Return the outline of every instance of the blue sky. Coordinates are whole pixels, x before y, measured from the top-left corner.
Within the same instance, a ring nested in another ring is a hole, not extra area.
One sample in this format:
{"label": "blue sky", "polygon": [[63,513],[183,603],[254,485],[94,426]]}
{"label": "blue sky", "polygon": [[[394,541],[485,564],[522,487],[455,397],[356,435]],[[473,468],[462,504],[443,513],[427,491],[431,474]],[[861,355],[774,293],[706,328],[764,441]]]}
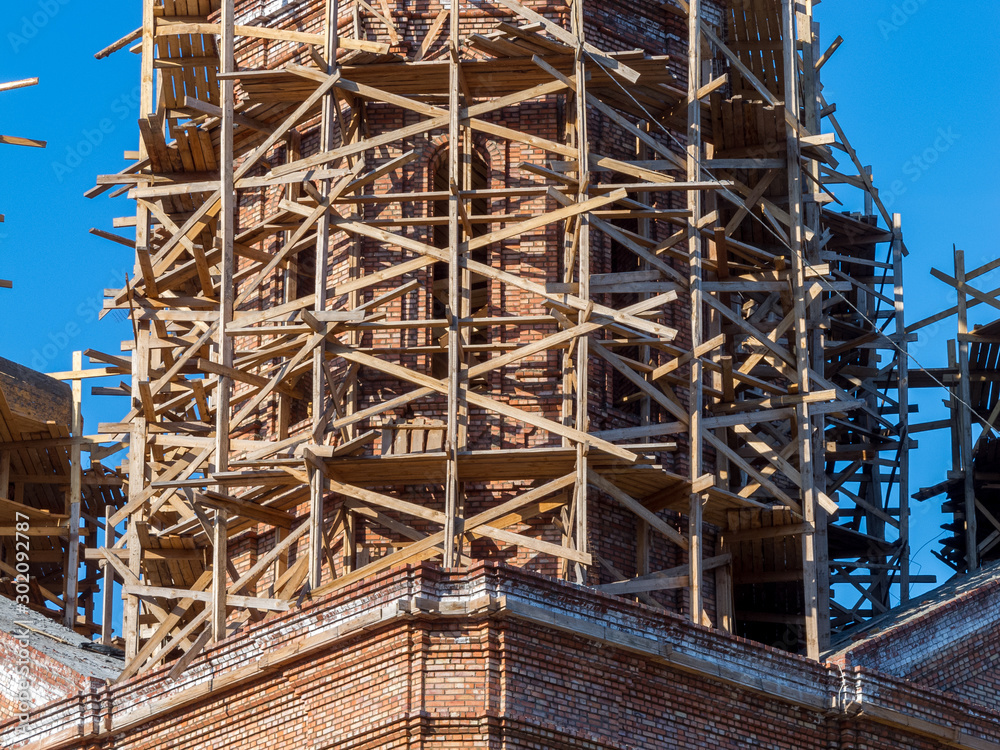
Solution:
{"label": "blue sky", "polygon": [[[104,288],[123,285],[125,273],[133,270],[130,250],[87,233],[92,226],[111,231],[113,216],[129,214],[129,204],[122,198],[112,201],[105,196],[89,201],[82,194],[94,184],[96,174],[118,172],[125,164],[122,151],[136,148],[138,56],[124,51],[104,61],[94,60],[94,53],[140,25],[140,3],[120,0],[102,3],[99,14],[93,4],[78,0],[6,0],[0,24],[0,80],[40,77],[40,85],[0,95],[0,133],[47,140],[47,149],[2,146],[5,179],[0,189],[0,211],[7,219],[0,227],[0,278],[13,279],[14,287],[0,295],[0,351],[3,356],[44,371],[70,369],[72,350],[94,348],[116,353],[129,325],[109,318],[97,324]],[[107,421],[123,406],[111,398],[88,399],[85,428],[96,432],[97,421]]]}
{"label": "blue sky", "polygon": [[[72,350],[94,348],[113,353],[130,333],[128,323],[112,315],[98,323],[103,288],[121,286],[133,263],[130,250],[87,233],[92,226],[111,231],[113,218],[131,213],[124,198],[87,200],[83,195],[98,174],[113,173],[124,166],[123,152],[137,147],[138,56],[124,50],[100,62],[92,54],[140,25],[140,0],[5,0],[0,25],[0,81],[40,76],[39,87],[0,94],[0,133],[48,140],[47,150],[0,146],[5,178],[0,187],[0,212],[7,216],[0,228],[0,277],[14,280],[14,290],[0,290],[0,355],[46,371],[70,369]],[[994,140],[1000,115],[1000,99],[991,93],[1000,77],[1000,55],[994,41],[1000,22],[1000,3],[947,3],[942,0],[828,0],[817,7],[824,47],[839,34],[847,40],[823,70],[826,95],[862,160],[874,166],[875,181],[892,211],[902,213],[909,256],[906,270],[907,318],[915,321],[948,305],[948,289],[928,275],[931,266],[950,272],[953,243],[966,251],[970,268],[996,256],[993,222],[1000,213],[1000,152]],[[922,434],[910,484],[914,489],[941,481],[950,455],[947,437]],[[925,366],[942,364],[945,338],[955,335],[954,319],[923,335],[912,351]],[[121,398],[89,397],[85,404],[86,430],[93,433],[99,421],[117,421],[126,406]],[[940,517],[928,503],[914,507],[914,552],[938,536]],[[919,422],[939,417],[942,392],[921,393]],[[915,559],[924,572],[948,573],[923,547]]]}
{"label": "blue sky", "polygon": [[[822,70],[827,101],[838,104],[837,117],[864,163],[873,165],[875,180],[890,211],[902,214],[905,241],[910,252],[904,273],[906,320],[915,322],[954,304],[955,293],[929,275],[932,267],[953,275],[952,245],[965,251],[967,267],[973,268],[997,257],[1000,247],[992,225],[1000,212],[1000,190],[993,176],[1000,167],[1000,148],[991,140],[1000,119],[1000,101],[982,86],[1000,78],[1000,53],[996,45],[996,30],[1000,25],[1000,5],[993,3],[958,3],[929,0],[848,2],[828,0],[817,7],[824,48],[840,34],[846,41]],[[940,532],[939,499],[912,505],[911,547],[915,555],[914,572],[935,573],[944,581],[951,571],[928,554]],[[943,481],[950,466],[950,437],[946,431],[919,433],[919,448],[911,454],[911,491]],[[923,330],[910,352],[924,366],[946,365],[945,340],[956,335],[956,319]],[[932,389],[911,394],[921,410],[910,419],[917,422],[946,418],[942,391]],[[1000,286],[997,272],[976,280],[975,285],[985,291]],[[984,323],[996,318],[981,306],[970,311],[970,321]]]}

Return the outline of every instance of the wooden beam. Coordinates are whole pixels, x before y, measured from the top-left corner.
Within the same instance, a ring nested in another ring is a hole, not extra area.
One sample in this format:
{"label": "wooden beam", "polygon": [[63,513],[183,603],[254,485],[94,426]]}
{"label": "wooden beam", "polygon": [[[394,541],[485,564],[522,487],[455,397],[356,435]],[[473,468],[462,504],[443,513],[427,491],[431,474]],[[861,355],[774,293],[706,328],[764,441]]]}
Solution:
{"label": "wooden beam", "polygon": [[968,332],[967,305],[967,292],[964,250],[954,249],[955,280],[958,291],[958,360],[959,376],[956,411],[959,417],[958,424],[960,432],[961,463],[965,517],[965,559],[967,572],[973,572],[979,565],[977,516],[974,480],[974,457],[972,449],[972,426],[973,412],[971,406],[969,343],[960,337]]}
{"label": "wooden beam", "polygon": [[[689,565],[684,565],[619,582],[594,586],[595,589],[604,593],[619,595],[625,595],[662,590],[673,590],[690,586]],[[702,571],[714,570],[731,564],[732,558],[729,553],[704,559],[702,563]]]}
{"label": "wooden beam", "polygon": [[[698,93],[701,87],[702,65],[700,34],[702,26],[701,0],[688,0],[688,95],[686,161],[688,182],[696,182],[701,179],[702,161],[702,106]],[[687,191],[687,207],[691,215],[688,226],[689,286],[691,297],[691,343],[693,351],[698,351],[704,342],[703,304],[704,294],[702,289],[703,275],[702,238],[699,228],[702,210],[701,194],[698,190]],[[705,615],[703,597],[703,500],[701,494],[692,492],[689,499],[688,525],[690,616],[693,622],[701,625]],[[704,472],[703,444],[704,374],[701,358],[696,356],[691,361],[688,411],[689,415],[689,461],[690,479],[693,484]]]}
{"label": "wooden beam", "polygon": [[[123,588],[123,594],[145,598],[180,599],[188,599],[209,604],[212,603],[214,595],[210,592],[176,588],[141,585],[130,585],[126,584]],[[274,611],[286,611],[290,608],[287,600],[279,599],[232,595],[228,595],[225,601],[227,606],[242,608],[249,608]]]}
{"label": "wooden beam", "polygon": [[[807,316],[805,267],[806,261],[805,227],[803,216],[803,197],[799,113],[800,107],[799,84],[799,57],[797,51],[796,5],[792,0],[782,0],[781,6],[783,34],[784,74],[783,82],[787,148],[791,262],[794,321],[794,338],[796,381],[799,393],[808,393],[811,387],[810,372],[809,321]],[[804,468],[800,473],[800,488],[804,521],[809,528],[802,536],[802,557],[804,573],[805,652],[810,659],[818,660],[822,648],[820,619],[829,615],[820,611],[818,580],[818,557],[816,527],[821,521],[813,466],[812,423],[808,403],[796,404],[796,438],[798,442],[799,465]]]}
{"label": "wooden beam", "polygon": [[[71,533],[66,556],[64,604],[64,626],[73,629],[76,623],[78,604],[79,570],[80,563],[79,552],[80,547],[73,535],[80,530],[83,472],[81,447],[78,441],[70,447],[70,485],[67,503],[68,527]],[[71,434],[73,438],[81,438],[83,433],[82,400],[82,381],[74,380],[72,386],[72,401]],[[73,370],[82,370],[82,351],[73,351]],[[0,486],[0,491],[6,493],[6,486]]]}
{"label": "wooden beam", "polygon": [[590,484],[609,495],[656,530],[686,551],[690,549],[688,540],[658,516],[651,512],[641,503],[627,494],[617,486],[594,470],[590,470],[586,478]]}

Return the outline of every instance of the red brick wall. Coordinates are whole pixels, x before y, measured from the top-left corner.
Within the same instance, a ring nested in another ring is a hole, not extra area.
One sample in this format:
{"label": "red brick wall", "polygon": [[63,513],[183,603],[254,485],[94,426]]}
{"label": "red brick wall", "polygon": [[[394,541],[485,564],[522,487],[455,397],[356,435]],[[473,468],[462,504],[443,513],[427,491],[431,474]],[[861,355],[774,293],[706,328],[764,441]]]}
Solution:
{"label": "red brick wall", "polygon": [[926,610],[907,617],[847,649],[836,657],[838,663],[868,668],[905,678],[917,684],[950,693],[994,710],[1000,710],[1000,581],[992,579],[937,606],[927,605]]}
{"label": "red brick wall", "polygon": [[207,650],[177,682],[163,670],[55,703],[34,715],[27,733],[17,734],[14,723],[0,723],[0,747],[40,749],[44,738],[62,737],[66,748],[149,750],[164,748],[302,748],[552,750],[762,748],[773,750],[926,750],[948,746],[926,736],[935,730],[1000,744],[1000,713],[983,710],[953,696],[868,670],[841,670],[697,626],[677,617],[514,569],[485,564],[465,573],[446,574],[430,566],[395,570],[257,625]]}
{"label": "red brick wall", "polygon": [[[31,705],[36,707],[71,696],[89,686],[89,681],[66,666],[52,659],[30,645],[32,640],[42,637],[29,632],[27,645],[8,632],[0,632],[0,721],[19,716],[22,685],[26,685],[28,698]],[[22,677],[21,668],[27,668],[27,675]]]}
{"label": "red brick wall", "polygon": [[1000,621],[971,635],[963,637],[931,659],[909,672],[906,676],[915,682],[959,695],[967,699],[1000,711]]}

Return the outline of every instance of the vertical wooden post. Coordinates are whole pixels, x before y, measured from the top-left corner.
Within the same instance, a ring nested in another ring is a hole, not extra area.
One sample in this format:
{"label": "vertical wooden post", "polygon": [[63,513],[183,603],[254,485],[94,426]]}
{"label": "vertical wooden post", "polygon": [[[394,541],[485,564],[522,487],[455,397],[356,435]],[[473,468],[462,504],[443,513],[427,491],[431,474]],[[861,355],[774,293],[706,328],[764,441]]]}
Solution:
{"label": "vertical wooden post", "polygon": [[899,414],[899,428],[900,454],[898,484],[900,563],[900,600],[903,605],[909,600],[910,576],[909,560],[910,556],[909,537],[909,448],[908,421],[909,416],[908,401],[908,344],[905,331],[903,273],[903,243],[900,214],[893,214],[892,245],[894,289],[894,311],[895,333],[900,350],[898,356],[898,384],[897,395]]}
{"label": "vertical wooden post", "polygon": [[[874,203],[873,196],[870,192],[866,190],[864,199],[865,201],[865,215],[870,216],[874,214]],[[873,174],[873,169],[872,165],[864,166],[864,171],[868,178],[868,181],[871,181]]]}
{"label": "vertical wooden post", "polygon": [[[309,585],[312,590],[321,586],[324,551],[324,539],[323,530],[325,479],[323,473],[310,467]],[[326,346],[324,341],[317,346],[313,354],[312,412],[313,442],[323,443],[327,425],[323,423],[326,408]],[[328,212],[319,218],[315,259],[315,311],[324,311],[327,304],[327,280],[331,223]],[[335,74],[338,45],[337,16],[337,0],[326,0],[324,21],[325,37],[324,51],[328,75]],[[335,123],[334,108],[338,105],[334,94],[331,90],[322,100],[320,135],[320,147],[323,152],[332,148]],[[330,193],[330,180],[322,180],[319,191],[326,198]]]}
{"label": "vertical wooden post", "polygon": [[227,575],[228,549],[228,513],[221,509],[215,511],[213,520],[212,533],[212,567],[211,612],[210,616],[211,636],[213,641],[219,641],[225,638],[226,632],[228,582]]}
{"label": "vertical wooden post", "polygon": [[344,519],[344,530],[342,562],[344,574],[352,572],[357,568],[357,532],[358,516],[352,510],[345,510]]}
{"label": "vertical wooden post", "polygon": [[[576,112],[575,117],[578,154],[578,203],[589,199],[590,172],[589,167],[589,134],[587,124],[587,92],[584,42],[586,37],[584,0],[574,0],[572,10],[575,40]],[[576,550],[586,553],[589,545],[588,502],[588,447],[582,443],[576,445],[577,457],[577,476],[575,488],[574,511]],[[583,336],[577,341],[575,374],[576,396],[575,413],[577,430],[589,432],[589,336]],[[585,301],[590,301],[590,279],[591,265],[589,216],[585,213],[578,216],[579,234],[577,255],[579,283],[578,296]],[[586,583],[588,570],[580,563],[575,563],[574,571],[577,583]],[[585,322],[585,313],[580,312],[579,323]]]}
{"label": "vertical wooden post", "polygon": [[[144,493],[148,481],[146,457],[148,433],[144,409],[140,409],[132,424],[129,457],[129,502],[137,501]],[[132,403],[141,405],[140,385],[148,380],[149,366],[149,329],[139,329],[132,363]],[[129,569],[136,579],[141,579],[142,551],[137,526],[145,520],[145,507],[141,505],[129,514],[126,545],[129,552]],[[138,620],[140,601],[135,595],[127,595],[124,602],[123,625],[123,635],[126,640],[126,661],[131,661],[137,652],[139,628]]]}
{"label": "vertical wooden post", "polygon": [[[822,131],[819,75],[815,65],[821,54],[818,24],[813,21],[814,0],[799,2],[801,13],[795,24],[802,49],[802,72],[801,81],[803,122],[808,132],[818,134]],[[826,643],[830,636],[830,577],[828,531],[829,515],[822,507],[816,506],[815,535],[819,642]],[[811,303],[807,303],[807,327],[810,332],[809,346],[812,366],[816,372],[824,372],[826,364],[824,333],[818,324],[824,316],[823,299],[818,294]],[[816,491],[826,491],[825,425],[823,416],[812,416],[810,420],[814,427],[812,445],[812,473]],[[821,218],[821,205],[810,199],[803,207],[805,225],[817,236],[822,235]],[[808,179],[803,192],[820,193],[820,164],[816,159],[805,161],[805,173]],[[807,263],[821,263],[819,244],[814,242],[803,246]]]}
{"label": "vertical wooden post", "polygon": [[[289,259],[283,273],[284,285],[284,292],[283,299],[285,303],[290,303],[302,296],[303,291],[299,285],[300,262],[297,256]],[[282,440],[288,438],[291,418],[291,410],[293,399],[291,395],[279,392],[277,396],[277,439]],[[301,158],[301,136],[298,130],[293,130],[287,137],[286,144],[288,159],[291,163]],[[293,202],[299,199],[302,189],[301,184],[286,185],[286,198]],[[289,229],[283,233],[283,240],[286,244],[295,234],[295,229]]]}
{"label": "vertical wooden post", "polygon": [[[800,0],[801,14],[796,26],[799,33],[802,50],[801,102],[803,122],[808,133],[817,134],[822,131],[819,74],[814,65],[821,54],[819,44],[819,25],[813,21],[814,0]],[[816,234],[821,234],[821,207],[816,201],[810,200],[803,205],[805,225]],[[816,159],[807,159],[805,163],[805,171],[808,181],[803,192],[818,193],[821,187],[820,164]],[[818,327],[813,330],[812,352],[814,367],[822,369],[825,358],[822,343],[822,332]],[[820,260],[818,243],[811,243],[805,249],[808,262],[818,264]],[[822,299],[817,298],[810,307],[810,317],[814,322],[822,316]],[[817,452],[817,482],[822,481],[825,473],[821,454]],[[823,447],[824,440],[817,440],[815,446],[817,450]]]}
{"label": "vertical wooden post", "polygon": [[[366,101],[358,95],[351,100],[351,122],[348,126],[352,141],[358,141],[364,137],[366,124]],[[348,369],[348,381],[344,393],[344,403],[343,412],[347,417],[357,412],[360,389],[357,371],[353,369]],[[348,260],[348,279],[353,280],[360,278],[362,267],[361,258],[363,247],[363,240],[361,236],[355,235],[350,238],[350,246]],[[348,309],[356,309],[361,303],[362,296],[360,290],[352,289],[348,294]],[[362,342],[362,332],[353,328],[349,334],[349,343],[352,348],[360,347]],[[356,437],[358,426],[355,422],[347,427],[345,437],[349,439]],[[366,159],[363,152],[354,158],[358,159]],[[348,159],[348,166],[354,166],[354,162]],[[339,104],[336,100],[333,105],[339,108]],[[358,211],[365,211],[362,204]]]}
{"label": "vertical wooden post", "polygon": [[10,481],[10,476],[11,454],[9,450],[0,451],[0,497],[11,500],[9,491]]}
{"label": "vertical wooden post", "polygon": [[[82,436],[82,380],[77,378],[72,381],[72,403],[71,434],[74,440],[70,450],[71,471],[69,496],[67,500],[69,521],[66,562],[64,574],[65,583],[64,600],[64,625],[72,630],[75,626],[78,606],[80,531],[82,484],[82,449],[79,440]],[[75,373],[83,369],[83,352],[75,351],[72,358],[72,368]]]}
{"label": "vertical wooden post", "polygon": [[[102,578],[102,597],[101,644],[110,645],[113,639],[113,606],[114,572],[111,564],[104,560]],[[110,549],[115,545],[116,530],[109,520],[114,514],[116,509],[111,505],[106,505],[104,513],[104,546]]]}
{"label": "vertical wooden post", "polygon": [[[233,368],[233,345],[227,328],[233,319],[235,290],[234,281],[234,245],[237,203],[234,182],[234,157],[235,99],[234,80],[229,76],[235,72],[234,46],[235,42],[235,19],[234,0],[224,0],[222,6],[220,71],[227,76],[220,81],[222,113],[220,144],[221,209],[219,219],[219,228],[222,254],[219,297],[220,301],[220,314],[217,342],[219,363],[228,368]],[[227,585],[228,533],[227,513],[217,509],[214,515],[213,538],[213,573],[211,615],[212,638],[217,641],[225,637]],[[220,375],[217,386],[215,470],[219,472],[228,470],[230,448],[230,398],[233,379]]]}
{"label": "vertical wooden post", "polygon": [[[691,0],[689,4],[688,87],[687,178],[689,182],[699,181],[701,174],[702,130],[700,101],[698,97],[701,75],[701,0]],[[693,352],[701,345],[703,337],[702,322],[703,293],[702,288],[702,243],[698,226],[701,215],[701,193],[697,190],[687,190],[687,207],[691,214],[688,225],[689,283],[691,298],[691,346]],[[703,526],[702,498],[700,494],[691,492],[689,514],[689,565],[691,618],[695,623],[702,624],[704,611],[702,594]],[[689,409],[690,479],[692,483],[701,476],[703,469],[701,422],[703,403],[702,363],[699,357],[692,357],[690,374]]]}
{"label": "vertical wooden post", "polygon": [[968,332],[967,295],[963,288],[966,278],[964,251],[954,249],[955,276],[958,286],[958,357],[959,381],[957,410],[959,415],[961,456],[961,468],[963,472],[964,501],[966,518],[966,562],[968,573],[978,568],[977,529],[972,440],[972,421],[969,352],[969,342],[965,336]]}
{"label": "vertical wooden post", "polygon": [[732,564],[728,563],[716,569],[715,574],[716,591],[717,627],[722,630],[730,633],[734,632],[735,617],[733,591]]}
{"label": "vertical wooden post", "polygon": [[[472,274],[463,262],[460,268],[460,306],[459,313],[461,324],[458,329],[459,363],[459,378],[460,388],[458,406],[458,452],[465,452],[468,448],[468,437],[469,419],[468,398],[470,357],[466,355],[471,339],[473,329],[467,323],[472,321]],[[473,157],[474,151],[472,126],[466,121],[463,125],[460,121],[461,143],[459,184],[454,187],[458,191],[471,190],[473,186]],[[462,533],[466,511],[466,495],[464,485],[459,483],[456,510],[456,555],[459,560],[464,553]],[[470,106],[467,82],[462,79],[462,70],[457,67],[462,85],[460,104],[462,108]],[[460,237],[466,242],[472,240],[473,236],[463,222],[459,222]],[[457,66],[462,65],[459,59]]]}
{"label": "vertical wooden post", "polygon": [[[140,117],[147,118],[155,113],[154,65],[155,60],[154,35],[154,0],[143,0],[141,55]],[[129,502],[136,501],[144,492],[147,481],[147,466],[146,459],[148,428],[144,410],[140,409],[132,424],[129,446]],[[133,405],[142,404],[140,386],[148,380],[149,363],[148,326],[136,323],[136,346],[132,361],[131,397]],[[127,595],[124,602],[123,635],[126,641],[126,661],[131,660],[138,651],[138,627],[139,598]],[[141,574],[141,548],[136,526],[144,517],[144,509],[138,508],[129,515],[126,545],[129,551],[129,569],[138,579]],[[145,250],[148,246],[150,234],[150,218],[148,208],[140,201],[137,206],[136,236],[136,248]],[[140,138],[139,157],[144,160],[148,155],[145,140]],[[135,275],[141,275],[137,259]]]}
{"label": "vertical wooden post", "polygon": [[[560,413],[562,424],[569,426],[574,424],[575,393],[576,385],[574,370],[574,362],[576,343],[572,343],[569,347],[563,349],[560,355],[561,379],[561,396]],[[566,223],[562,248],[562,276],[559,280],[568,285],[575,281],[576,257],[580,232],[578,217]],[[576,104],[575,95],[566,93],[563,105],[563,137],[567,145],[576,146]],[[563,542],[567,545],[572,543],[573,530],[567,526]],[[572,447],[572,442],[564,435],[561,439],[562,448]],[[568,561],[564,561],[563,570],[568,572]]]}
{"label": "vertical wooden post", "polygon": [[[97,580],[100,574],[100,568],[99,561],[84,558],[82,580],[86,581],[93,587],[85,598],[83,604],[83,617],[86,622],[95,622],[95,611],[97,604]],[[85,520],[83,524],[83,535],[84,541],[82,545],[84,549],[97,549],[99,545],[98,539],[99,525]],[[91,460],[92,468],[96,462]]]}
{"label": "vertical wooden post", "polygon": [[[951,387],[949,399],[947,403],[949,411],[949,418],[951,437],[951,448],[952,472],[960,472],[962,468],[961,447],[961,417],[958,411],[958,395],[959,383],[954,383]],[[946,343],[948,369],[957,372],[958,368],[957,341],[950,338]]]}
{"label": "vertical wooden post", "polygon": [[323,519],[325,507],[324,496],[326,483],[323,473],[311,465],[308,470],[310,490],[309,540],[308,544],[309,568],[308,578],[310,590],[317,588],[321,585],[324,548],[323,527],[324,523]]}
{"label": "vertical wooden post", "polygon": [[[644,394],[640,403],[640,424],[646,426],[651,425],[652,413],[652,400],[648,395]],[[638,235],[647,239],[652,239],[653,222],[647,217],[642,217],[637,220]],[[636,143],[636,153],[639,160],[643,161],[655,158],[649,146],[637,138]],[[649,365],[652,351],[649,345],[644,345],[639,348],[639,362]],[[638,127],[648,134],[651,130],[649,121],[638,122]],[[644,271],[648,271],[650,266],[647,260],[641,259],[638,267]],[[644,292],[639,295],[640,300],[645,301],[651,297],[651,293]],[[650,442],[650,437],[643,437],[640,442]]]}
{"label": "vertical wooden post", "polygon": [[[459,219],[459,191],[451,190],[448,204],[449,250],[448,283],[448,389],[446,443],[447,464],[446,475],[446,506],[444,567],[456,566],[456,536],[461,533],[459,518],[459,485],[457,465],[460,436],[459,418],[462,382],[462,357],[460,331],[463,275],[459,250],[462,230]],[[460,100],[459,42],[460,6],[458,0],[452,0],[450,9],[449,74],[449,94],[448,179],[451,186],[460,186],[461,129],[459,116]]]}
{"label": "vertical wooden post", "polygon": [[[806,653],[809,658],[818,659],[821,648],[820,640],[817,537],[818,507],[813,466],[812,424],[807,403],[796,405],[797,438],[799,445],[801,496],[806,530],[802,536]],[[805,256],[801,148],[797,129],[788,124],[786,128],[792,275],[796,366],[798,394],[809,393],[810,337],[807,314],[805,274]],[[799,122],[799,114],[797,28],[794,0],[782,0],[785,81],[784,82],[785,106],[791,121]]]}

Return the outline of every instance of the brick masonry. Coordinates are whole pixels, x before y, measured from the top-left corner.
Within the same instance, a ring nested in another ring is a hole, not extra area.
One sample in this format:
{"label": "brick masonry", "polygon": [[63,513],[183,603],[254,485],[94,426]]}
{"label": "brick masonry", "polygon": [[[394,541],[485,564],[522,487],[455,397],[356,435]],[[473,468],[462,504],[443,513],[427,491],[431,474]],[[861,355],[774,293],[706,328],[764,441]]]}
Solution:
{"label": "brick masonry", "polygon": [[431,565],[397,568],[255,626],[206,650],[177,681],[165,669],[61,699],[36,712],[25,729],[12,722],[0,725],[0,745],[7,748],[71,748],[134,750],[160,748],[358,748],[483,749],[768,748],[787,750],[978,748],[1000,748],[1000,713],[969,699],[859,665],[822,664],[689,623],[685,619],[502,564],[482,562],[467,570],[443,571]]}
{"label": "brick masonry", "polygon": [[[90,682],[71,668],[48,658],[45,654],[31,645],[32,635],[29,631],[23,640],[15,635],[15,633],[0,632],[0,664],[4,665],[0,677],[0,718],[6,720],[18,716],[20,703],[25,698],[30,705],[40,706],[72,696],[80,692],[92,689]],[[25,689],[22,695],[22,684]]]}
{"label": "brick masonry", "polygon": [[117,677],[124,662],[111,656],[93,651],[89,639],[72,631],[38,612],[20,608],[7,598],[0,596],[0,721],[19,716],[23,703],[36,707],[67,699],[77,694],[89,692],[103,686],[104,680]]}
{"label": "brick masonry", "polygon": [[947,692],[995,710],[1000,710],[1000,563],[957,579],[935,591],[921,597],[908,606],[892,612],[870,623],[854,641],[843,645],[831,659],[837,663],[856,665],[904,678],[917,684]]}

